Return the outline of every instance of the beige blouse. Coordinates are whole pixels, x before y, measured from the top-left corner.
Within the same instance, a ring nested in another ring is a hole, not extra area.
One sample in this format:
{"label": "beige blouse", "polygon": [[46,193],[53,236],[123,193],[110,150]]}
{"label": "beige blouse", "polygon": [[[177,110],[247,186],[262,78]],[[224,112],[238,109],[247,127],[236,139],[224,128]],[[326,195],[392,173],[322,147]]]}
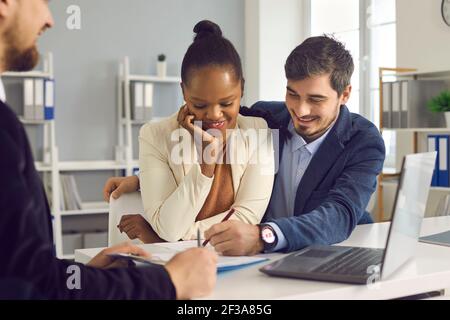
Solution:
{"label": "beige blouse", "polygon": [[[201,212],[214,185],[214,177],[210,178],[203,175],[198,162],[194,142],[189,132],[178,125],[176,113],[172,117],[156,123],[148,123],[141,128],[139,139],[140,143],[139,158],[141,192],[146,217],[155,232],[163,239],[168,241],[189,240],[197,238],[197,228],[203,236],[203,232],[223,219],[227,213],[229,208],[212,216],[210,212],[202,218]],[[233,193],[233,199],[231,206],[236,210],[231,218],[255,225],[261,221],[270,200],[274,178],[274,156],[272,135],[264,119],[238,115],[237,126],[233,131],[228,143],[231,162],[228,166],[224,165],[220,170],[231,170]],[[215,197],[220,196],[222,186],[218,183]],[[228,207],[229,203],[216,206],[223,208]]]}

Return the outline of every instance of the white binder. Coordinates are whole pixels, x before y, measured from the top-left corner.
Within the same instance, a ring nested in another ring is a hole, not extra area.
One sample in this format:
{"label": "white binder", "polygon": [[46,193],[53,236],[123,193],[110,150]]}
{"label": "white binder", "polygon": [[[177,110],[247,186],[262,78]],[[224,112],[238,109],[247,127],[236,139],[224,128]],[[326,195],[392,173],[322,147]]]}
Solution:
{"label": "white binder", "polygon": [[145,83],[145,88],[144,103],[144,107],[145,111],[144,112],[145,120],[149,121],[150,120],[152,119],[153,96],[153,87],[154,87],[152,83]]}
{"label": "white binder", "polygon": [[35,118],[34,101],[34,80],[32,79],[24,79],[23,86],[24,111],[24,119],[30,120],[34,120]]}
{"label": "white binder", "polygon": [[392,128],[391,120],[392,106],[392,83],[388,82],[384,83],[383,84],[383,127],[386,128]]}
{"label": "white binder", "polygon": [[35,79],[35,93],[34,97],[35,117],[36,120],[44,120],[44,79]]}
{"label": "white binder", "polygon": [[408,83],[407,81],[403,81],[401,84],[401,114],[400,116],[401,128],[408,128],[408,115],[409,117],[408,110],[408,97],[409,91],[408,93],[409,88]]}
{"label": "white binder", "polygon": [[145,118],[144,107],[144,83],[140,82],[133,82],[132,85],[132,119],[135,120],[144,120]]}
{"label": "white binder", "polygon": [[391,127],[394,128],[400,128],[401,126],[401,120],[400,116],[401,108],[401,83],[399,82],[394,82],[392,85],[392,104],[391,123]]}

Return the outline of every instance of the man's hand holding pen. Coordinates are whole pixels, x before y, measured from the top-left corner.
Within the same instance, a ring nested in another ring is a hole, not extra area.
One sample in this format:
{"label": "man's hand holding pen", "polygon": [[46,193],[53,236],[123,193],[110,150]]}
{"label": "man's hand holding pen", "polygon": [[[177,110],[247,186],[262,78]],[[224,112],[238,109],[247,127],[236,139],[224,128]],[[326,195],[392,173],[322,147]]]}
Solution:
{"label": "man's hand holding pen", "polygon": [[233,220],[229,220],[212,226],[212,227],[205,231],[205,237],[218,253],[229,256],[242,256],[259,254],[263,251],[264,247],[262,240],[260,238],[260,231],[258,225],[252,225],[239,221]]}

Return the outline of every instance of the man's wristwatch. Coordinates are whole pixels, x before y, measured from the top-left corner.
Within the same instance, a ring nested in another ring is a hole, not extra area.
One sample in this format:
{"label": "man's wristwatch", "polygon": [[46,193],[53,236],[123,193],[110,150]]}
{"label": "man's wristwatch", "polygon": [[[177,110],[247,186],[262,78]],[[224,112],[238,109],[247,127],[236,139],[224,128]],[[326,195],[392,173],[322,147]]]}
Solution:
{"label": "man's wristwatch", "polygon": [[271,252],[276,246],[278,242],[278,238],[276,233],[271,225],[267,224],[259,224],[260,234],[260,238],[262,241],[264,245],[264,252]]}

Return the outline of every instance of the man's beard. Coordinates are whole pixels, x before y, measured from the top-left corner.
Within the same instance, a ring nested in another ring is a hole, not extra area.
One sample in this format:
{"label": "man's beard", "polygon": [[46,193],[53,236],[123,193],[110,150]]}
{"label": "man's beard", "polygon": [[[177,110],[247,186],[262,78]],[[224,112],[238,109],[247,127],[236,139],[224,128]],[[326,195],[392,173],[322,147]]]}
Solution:
{"label": "man's beard", "polygon": [[5,71],[15,71],[20,72],[32,70],[36,66],[39,61],[39,53],[35,45],[27,49],[19,49],[17,44],[17,40],[13,32],[6,32],[5,37],[7,48],[5,53],[4,62],[4,67]]}
{"label": "man's beard", "polygon": [[39,54],[36,47],[34,46],[24,51],[17,50],[17,48],[11,47],[7,50],[5,57],[5,69],[8,71],[15,71],[20,72],[32,70],[37,64],[39,60]]}
{"label": "man's beard", "polygon": [[340,104],[336,105],[337,112],[335,116],[332,120],[329,120],[327,124],[322,126],[321,127],[321,128],[307,135],[306,134],[301,132],[303,130],[297,130],[296,128],[297,133],[301,136],[309,143],[317,139],[325,133],[337,120],[339,116],[340,112]]}

